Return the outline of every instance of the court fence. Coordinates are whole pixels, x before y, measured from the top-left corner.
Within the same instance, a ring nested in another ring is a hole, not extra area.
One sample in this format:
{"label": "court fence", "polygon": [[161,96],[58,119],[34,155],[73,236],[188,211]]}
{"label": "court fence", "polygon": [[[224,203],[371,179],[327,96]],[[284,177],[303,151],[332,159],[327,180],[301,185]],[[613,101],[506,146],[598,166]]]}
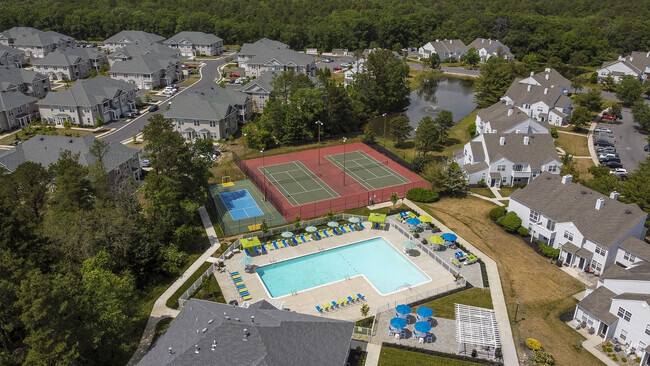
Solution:
{"label": "court fence", "polygon": [[179,308],[182,308],[188,300],[193,293],[200,288],[203,282],[204,278],[208,277],[213,274],[216,268],[216,264],[213,263],[192,285],[191,287],[180,296],[178,300],[178,304]]}
{"label": "court fence", "polygon": [[253,182],[260,191],[266,192],[266,199],[273,204],[277,211],[288,220],[296,215],[309,218],[325,215],[330,211],[334,212],[338,212],[370,205],[372,203],[380,203],[389,201],[392,194],[397,193],[398,197],[406,197],[406,193],[411,189],[416,188],[428,188],[425,181],[412,182],[394,186],[350,194],[343,196],[309,203],[296,206],[291,206],[282,195],[268,188],[267,183],[263,176],[253,170],[243,161],[233,154],[233,159],[235,163],[245,175],[249,179]]}
{"label": "court fence", "polygon": [[390,150],[382,146],[376,142],[371,143],[363,142],[364,144],[399,164],[400,165],[412,171],[412,165],[402,158]]}

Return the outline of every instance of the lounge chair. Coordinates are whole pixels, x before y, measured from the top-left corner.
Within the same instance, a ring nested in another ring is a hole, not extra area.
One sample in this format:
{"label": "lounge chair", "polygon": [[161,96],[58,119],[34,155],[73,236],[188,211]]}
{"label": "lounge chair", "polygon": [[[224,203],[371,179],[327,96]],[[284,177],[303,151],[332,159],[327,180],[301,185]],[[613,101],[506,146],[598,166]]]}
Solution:
{"label": "lounge chair", "polygon": [[240,279],[241,279],[241,277],[238,273],[237,275],[231,275],[231,277],[233,280]]}
{"label": "lounge chair", "polygon": [[272,246],[277,250],[277,249],[281,249],[280,248],[276,242],[274,242],[276,241],[272,242]]}
{"label": "lounge chair", "polygon": [[334,308],[338,308],[339,306],[337,302],[335,301],[331,301],[332,307]]}
{"label": "lounge chair", "polygon": [[357,297],[361,300],[365,300],[365,297],[359,293],[358,292]]}
{"label": "lounge chair", "polygon": [[343,305],[348,305],[349,303],[350,302],[346,299],[341,299],[339,302]]}
{"label": "lounge chair", "polygon": [[248,291],[247,287],[242,287],[244,288],[238,288],[238,292],[241,293],[248,292]]}
{"label": "lounge chair", "polygon": [[309,237],[308,235],[308,239],[307,237],[306,239],[304,235],[301,235],[300,237],[303,242],[307,242]]}
{"label": "lounge chair", "polygon": [[320,313],[323,313],[323,309],[319,306],[317,306],[319,305],[315,306],[316,310]]}
{"label": "lounge chair", "polygon": [[347,298],[350,303],[354,303],[355,301],[355,299],[354,299],[350,296],[347,297]]}
{"label": "lounge chair", "polygon": [[365,229],[365,227],[360,221],[358,224],[361,229],[361,230]]}
{"label": "lounge chair", "polygon": [[244,251],[247,256],[251,256],[251,254],[248,249],[244,249]]}
{"label": "lounge chair", "polygon": [[268,250],[263,243],[261,246],[262,253],[267,253],[268,251]]}
{"label": "lounge chair", "polygon": [[235,283],[236,288],[239,289],[244,288],[247,286],[242,282],[237,282],[239,283]]}
{"label": "lounge chair", "polygon": [[340,226],[339,228],[343,233],[347,233],[347,231],[344,226]]}
{"label": "lounge chair", "polygon": [[323,304],[322,306],[325,311],[329,311],[331,307],[331,305],[330,305],[326,303],[327,304]]}
{"label": "lounge chair", "polygon": [[323,228],[322,233],[325,237],[329,237],[330,236],[326,229],[324,229]]}
{"label": "lounge chair", "polygon": [[299,243],[296,238],[297,237],[293,237],[290,239],[294,242],[293,243],[297,245],[298,243],[299,245]]}
{"label": "lounge chair", "polygon": [[243,299],[241,300],[249,300],[253,298],[249,295],[247,295],[245,296],[240,297]]}
{"label": "lounge chair", "polygon": [[322,239],[322,238],[318,231],[317,231],[315,232],[314,233],[314,234],[318,240]]}
{"label": "lounge chair", "polygon": [[257,247],[253,247],[253,250],[255,254],[260,255],[261,255],[261,251],[260,250],[259,251]]}
{"label": "lounge chair", "polygon": [[281,241],[284,246],[286,247],[290,245],[286,240],[287,239],[282,239]]}
{"label": "lounge chair", "polygon": [[356,228],[351,224],[349,224],[348,227],[349,230],[352,231],[356,231]]}
{"label": "lounge chair", "polygon": [[239,272],[237,271],[233,272],[229,272],[229,273],[231,276],[238,275],[239,275]]}
{"label": "lounge chair", "polygon": [[265,243],[264,246],[267,251],[270,251],[276,249],[270,244],[272,243]]}
{"label": "lounge chair", "polygon": [[332,228],[332,231],[337,235],[341,235],[341,234],[336,228]]}

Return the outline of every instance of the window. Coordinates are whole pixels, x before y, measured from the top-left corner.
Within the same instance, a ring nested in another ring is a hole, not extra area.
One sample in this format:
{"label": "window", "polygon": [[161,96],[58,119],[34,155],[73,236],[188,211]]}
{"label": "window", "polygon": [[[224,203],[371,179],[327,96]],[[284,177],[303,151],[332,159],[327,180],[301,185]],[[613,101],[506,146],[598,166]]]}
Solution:
{"label": "window", "polygon": [[69,108],[70,112],[74,112],[75,110],[75,108],[73,107],[71,107]]}
{"label": "window", "polygon": [[497,167],[497,171],[500,172],[505,171],[506,165],[498,165]]}
{"label": "window", "polygon": [[179,125],[184,125],[184,119],[179,119]]}
{"label": "window", "polygon": [[547,222],[546,228],[551,231],[554,231],[555,227],[555,222],[549,219]]}
{"label": "window", "polygon": [[210,127],[216,127],[216,121],[210,121],[209,124],[210,122]]}
{"label": "window", "polygon": [[127,78],[128,76],[127,72],[126,74],[125,72],[123,75],[124,78]]}
{"label": "window", "polygon": [[645,342],[641,341],[640,342],[639,340],[638,349],[643,350],[647,347],[647,344]]}
{"label": "window", "polygon": [[215,132],[211,132],[210,134],[212,139],[215,140],[217,139],[217,133]]}
{"label": "window", "polygon": [[650,324],[647,324],[646,326],[645,333],[649,335],[650,335]]}
{"label": "window", "polygon": [[87,118],[87,124],[90,124],[90,118]]}
{"label": "window", "polygon": [[626,340],[627,336],[627,331],[625,330],[621,330],[620,337],[620,339],[625,340]]}
{"label": "window", "polygon": [[531,209],[529,217],[531,221],[536,222],[540,221],[539,220],[539,213],[536,212],[532,210]]}
{"label": "window", "polygon": [[596,245],[595,253],[600,254],[598,255],[606,256],[607,252],[607,251],[604,247]]}
{"label": "window", "polygon": [[60,112],[64,112],[65,111],[65,107],[63,106],[59,106],[59,110]]}
{"label": "window", "polygon": [[596,272],[601,273],[602,271],[602,267],[601,263],[595,260],[592,260],[591,266],[595,273]]}
{"label": "window", "polygon": [[548,171],[551,172],[556,172],[557,170],[557,166],[553,165],[549,166],[548,167]]}
{"label": "window", "polygon": [[522,164],[516,164],[513,166],[513,170],[519,172],[523,171],[524,169],[524,165]]}
{"label": "window", "polygon": [[617,313],[618,317],[622,318],[627,321],[629,322],[632,314],[628,311],[621,307],[619,307]]}
{"label": "window", "polygon": [[50,110],[53,111],[54,111],[54,106],[50,106]]}
{"label": "window", "polygon": [[564,234],[564,238],[568,239],[567,240],[572,242],[574,238],[574,237],[573,233],[569,232],[570,231],[565,230]]}
{"label": "window", "polygon": [[200,126],[200,124],[199,120],[194,120],[193,122],[194,126]]}
{"label": "window", "polygon": [[635,262],[636,258],[635,255],[632,254],[626,251],[624,253],[624,259],[629,261],[631,262]]}

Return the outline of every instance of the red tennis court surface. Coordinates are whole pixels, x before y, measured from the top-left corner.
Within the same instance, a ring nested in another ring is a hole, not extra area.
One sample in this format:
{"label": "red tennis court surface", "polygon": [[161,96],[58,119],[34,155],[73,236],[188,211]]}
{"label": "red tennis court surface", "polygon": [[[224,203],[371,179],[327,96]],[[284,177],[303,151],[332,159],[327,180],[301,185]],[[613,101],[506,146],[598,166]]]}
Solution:
{"label": "red tennis court surface", "polygon": [[[318,149],[304,151],[255,159],[234,161],[245,174],[288,221],[292,221],[297,214],[303,219],[325,215],[330,210],[336,212],[369,205],[371,198],[377,203],[389,201],[392,193],[396,192],[400,198],[405,197],[407,190],[417,187],[428,187],[425,181],[416,174],[363,143],[355,143],[324,148]],[[309,185],[325,183],[325,185],[335,192],[339,197],[317,200],[321,197],[332,197],[334,194],[325,194],[323,190],[314,191],[312,202],[301,204],[310,200],[308,196],[310,191],[296,192],[295,188]],[[291,169],[283,173],[283,164],[300,161],[300,164],[290,164],[286,166],[304,166],[309,172],[300,171],[296,177],[291,175]],[[343,167],[343,156],[345,156],[346,174],[344,184]],[[300,179],[309,180],[302,185]],[[379,177],[377,171],[383,172]],[[382,187],[376,189],[371,187]]]}

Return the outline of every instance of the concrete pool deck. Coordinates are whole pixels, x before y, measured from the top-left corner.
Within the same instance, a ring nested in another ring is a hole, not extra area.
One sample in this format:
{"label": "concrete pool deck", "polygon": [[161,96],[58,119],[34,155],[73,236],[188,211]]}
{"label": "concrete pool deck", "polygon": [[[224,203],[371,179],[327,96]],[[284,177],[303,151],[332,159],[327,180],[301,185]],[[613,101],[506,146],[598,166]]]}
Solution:
{"label": "concrete pool deck", "polygon": [[[315,307],[359,293],[365,296],[365,302],[370,308],[369,315],[373,315],[377,308],[421,293],[436,292],[443,288],[452,289],[456,284],[454,276],[420,249],[416,248],[412,250],[407,258],[432,280],[410,288],[406,288],[385,296],[378,293],[370,283],[363,277],[356,277],[300,292],[294,295],[289,295],[273,299],[269,296],[264,285],[256,273],[245,273],[245,266],[238,263],[239,259],[246,255],[242,252],[237,253],[225,262],[227,271],[220,273],[215,271],[215,276],[223,292],[226,302],[233,300],[241,301],[227,272],[238,271],[251,294],[253,303],[263,298],[275,303],[284,302],[284,307],[294,311],[315,315],[319,315]],[[366,229],[271,251],[267,254],[254,256],[253,266],[262,266],[287,259],[303,256],[325,250],[377,237],[382,237],[401,253],[403,253],[402,243],[406,240],[404,236],[396,230],[392,228],[387,231],[369,229],[370,225],[365,223]],[[362,304],[355,304],[330,313],[325,313],[324,316],[345,320],[355,321],[362,318],[360,310]]]}

